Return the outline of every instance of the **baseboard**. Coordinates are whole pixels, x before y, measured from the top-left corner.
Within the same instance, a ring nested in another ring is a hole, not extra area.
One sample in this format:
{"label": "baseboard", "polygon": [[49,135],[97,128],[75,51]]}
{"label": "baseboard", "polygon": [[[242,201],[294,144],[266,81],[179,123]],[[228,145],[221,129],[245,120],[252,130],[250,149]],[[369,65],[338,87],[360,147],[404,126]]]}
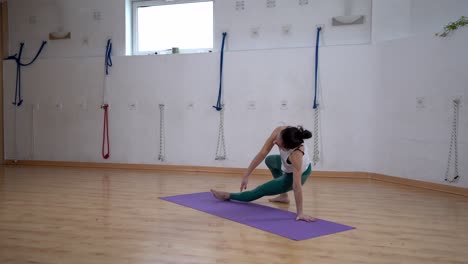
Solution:
{"label": "baseboard", "polygon": [[[198,173],[240,175],[245,172],[245,168],[231,168],[221,167],[199,166],[166,165],[154,164],[138,164],[116,163],[71,162],[61,161],[18,160],[18,161],[11,160],[5,160],[4,165],[11,165],[36,166],[61,167],[96,168],[117,169],[144,170],[150,170],[159,172],[188,173]],[[459,195],[468,196],[468,188],[464,188],[460,187],[441,184],[421,181],[398,177],[374,173],[362,172],[325,171],[313,171],[313,177],[339,178],[356,179],[368,179],[410,186],[420,188]],[[251,174],[265,176],[271,175],[268,169],[257,169]]]}
{"label": "baseboard", "polygon": [[371,179],[381,181],[410,186],[415,187],[437,191],[459,195],[468,196],[468,188],[447,185],[435,183],[416,180],[386,175],[374,173],[369,173]]}
{"label": "baseboard", "polygon": [[366,172],[357,172],[337,171],[313,171],[313,177],[317,177],[336,178],[344,178],[363,179],[369,179],[370,177],[368,173]]}
{"label": "baseboard", "polygon": [[[118,163],[105,163],[83,162],[53,161],[29,160],[5,160],[5,165],[14,165],[35,166],[58,167],[67,167],[90,168],[122,169],[139,170],[150,170],[160,172],[173,172],[196,173],[223,174],[241,174],[245,172],[245,168],[208,167],[210,166],[192,166],[174,165],[152,164],[140,164]],[[269,171],[265,169],[256,169],[253,174],[258,175],[269,175]]]}

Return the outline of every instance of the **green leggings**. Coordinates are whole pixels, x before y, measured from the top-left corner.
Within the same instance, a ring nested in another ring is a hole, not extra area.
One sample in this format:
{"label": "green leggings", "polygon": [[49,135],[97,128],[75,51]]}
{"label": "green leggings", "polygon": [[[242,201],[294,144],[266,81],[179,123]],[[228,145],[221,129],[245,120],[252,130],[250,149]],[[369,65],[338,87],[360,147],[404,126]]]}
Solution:
{"label": "green leggings", "polygon": [[[255,200],[265,196],[277,195],[278,194],[285,193],[292,190],[293,180],[293,173],[284,173],[281,169],[281,159],[280,155],[270,155],[264,160],[267,166],[273,175],[274,179],[268,182],[263,184],[252,190],[236,193],[231,193],[229,197],[230,199],[234,200],[247,202]],[[304,184],[307,179],[311,173],[311,164],[309,164],[307,170],[302,173],[301,184]]]}

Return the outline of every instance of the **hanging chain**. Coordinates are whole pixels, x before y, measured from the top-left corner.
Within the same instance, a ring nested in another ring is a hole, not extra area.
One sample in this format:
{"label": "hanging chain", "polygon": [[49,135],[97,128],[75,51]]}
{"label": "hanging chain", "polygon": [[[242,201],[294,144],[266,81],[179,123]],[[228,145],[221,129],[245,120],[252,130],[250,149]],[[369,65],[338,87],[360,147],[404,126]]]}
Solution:
{"label": "hanging chain", "polygon": [[[459,179],[458,162],[458,146],[457,142],[458,134],[458,122],[460,102],[460,99],[454,99],[453,102],[453,114],[452,129],[451,138],[448,157],[448,162],[446,171],[445,176],[445,181],[446,181],[450,183],[455,182]],[[452,151],[453,149],[454,161],[454,177],[450,180],[449,177],[450,166],[452,155]]]}
{"label": "hanging chain", "polygon": [[18,160],[18,150],[17,133],[17,115],[18,107],[16,104],[14,107],[14,162],[16,163]]}
{"label": "hanging chain", "polygon": [[315,166],[320,160],[319,143],[319,106],[317,106],[314,110],[314,143],[313,160]]}
{"label": "hanging chain", "polygon": [[34,159],[35,145],[35,106],[36,105],[32,104],[32,108],[31,123],[31,159]]}
{"label": "hanging chain", "polygon": [[[216,155],[215,160],[225,160],[226,158],[226,150],[224,134],[224,116],[225,106],[223,103],[221,106],[222,108],[220,112],[219,110],[220,116],[219,131],[218,136],[218,140],[217,144]],[[221,154],[222,152],[222,156]]]}
{"label": "hanging chain", "polygon": [[159,104],[160,114],[160,135],[159,154],[158,159],[161,161],[165,161],[165,139],[164,116],[164,104]]}

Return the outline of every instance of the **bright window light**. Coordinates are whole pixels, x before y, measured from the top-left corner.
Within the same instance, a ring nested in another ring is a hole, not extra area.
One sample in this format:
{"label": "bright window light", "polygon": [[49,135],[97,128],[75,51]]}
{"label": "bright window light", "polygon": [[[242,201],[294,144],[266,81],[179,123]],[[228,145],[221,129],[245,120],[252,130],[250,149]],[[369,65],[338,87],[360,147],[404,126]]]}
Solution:
{"label": "bright window light", "polygon": [[185,3],[180,1],[140,1],[134,3],[133,10],[134,8],[134,32],[133,36],[134,40],[134,54],[144,54],[167,51],[175,47],[179,48],[180,52],[199,52],[206,51],[213,48],[213,1],[196,2],[190,1]]}

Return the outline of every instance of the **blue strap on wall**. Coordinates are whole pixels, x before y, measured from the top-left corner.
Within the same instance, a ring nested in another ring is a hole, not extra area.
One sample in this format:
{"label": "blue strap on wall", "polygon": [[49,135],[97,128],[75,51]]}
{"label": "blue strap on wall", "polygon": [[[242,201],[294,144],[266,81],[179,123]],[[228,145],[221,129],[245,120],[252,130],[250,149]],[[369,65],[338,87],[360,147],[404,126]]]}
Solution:
{"label": "blue strap on wall", "polygon": [[315,59],[315,88],[314,103],[313,108],[316,109],[317,107],[317,99],[318,81],[318,72],[319,54],[319,43],[320,33],[322,28],[320,27],[317,28],[316,40],[316,44]]}
{"label": "blue strap on wall", "polygon": [[112,50],[112,43],[111,39],[108,39],[106,47],[105,63],[106,75],[110,74],[109,73],[109,67],[112,67],[113,65],[111,56]]}
{"label": "blue strap on wall", "polygon": [[16,54],[8,57],[7,56],[6,60],[15,60],[16,64],[17,64],[16,81],[15,94],[15,98],[13,104],[17,106],[21,105],[23,101],[21,97],[21,67],[24,66],[28,66],[34,63],[41,53],[44,47],[47,42],[43,41],[39,50],[34,57],[31,62],[27,63],[21,63],[21,59],[23,50],[25,44],[24,43],[20,43],[20,48],[19,53]]}
{"label": "blue strap on wall", "polygon": [[222,109],[221,101],[222,89],[222,79],[223,65],[223,61],[224,51],[225,39],[227,34],[228,33],[224,32],[221,34],[223,35],[221,49],[220,68],[219,89],[218,98],[216,106],[212,106],[218,111],[221,111]]}

